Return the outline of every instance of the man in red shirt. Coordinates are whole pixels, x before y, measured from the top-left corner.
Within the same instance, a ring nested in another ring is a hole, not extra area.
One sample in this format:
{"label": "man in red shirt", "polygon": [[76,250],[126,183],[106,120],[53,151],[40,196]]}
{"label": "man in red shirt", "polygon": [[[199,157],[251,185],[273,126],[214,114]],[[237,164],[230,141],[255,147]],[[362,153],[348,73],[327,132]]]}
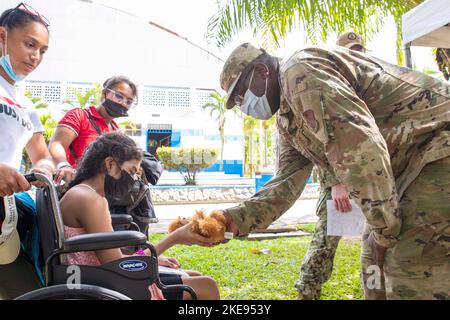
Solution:
{"label": "man in red shirt", "polygon": [[76,166],[89,144],[97,138],[102,133],[114,131],[119,129],[117,124],[114,120],[115,118],[128,116],[127,111],[136,103],[137,93],[137,86],[127,78],[123,76],[114,76],[109,79],[103,84],[102,97],[102,103],[98,106],[91,106],[87,109],[76,108],[68,111],[58,124],[57,128],[53,137],[49,144],[49,149],[52,156],[57,164],[55,181],[58,185],[63,179],[67,183],[73,179]]}

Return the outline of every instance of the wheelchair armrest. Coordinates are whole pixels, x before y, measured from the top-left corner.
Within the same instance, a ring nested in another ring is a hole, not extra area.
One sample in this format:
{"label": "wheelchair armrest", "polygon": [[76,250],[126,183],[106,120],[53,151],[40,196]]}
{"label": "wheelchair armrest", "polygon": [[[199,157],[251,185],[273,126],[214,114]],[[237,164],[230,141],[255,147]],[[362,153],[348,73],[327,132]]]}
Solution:
{"label": "wheelchair armrest", "polygon": [[70,252],[93,251],[132,246],[147,245],[147,239],[145,235],[140,232],[134,231],[118,231],[116,232],[94,233],[75,236],[68,239],[64,242],[64,252]]}
{"label": "wheelchair armrest", "polygon": [[114,225],[127,225],[132,223],[133,221],[133,219],[131,215],[123,214],[111,214],[111,218],[113,226]]}

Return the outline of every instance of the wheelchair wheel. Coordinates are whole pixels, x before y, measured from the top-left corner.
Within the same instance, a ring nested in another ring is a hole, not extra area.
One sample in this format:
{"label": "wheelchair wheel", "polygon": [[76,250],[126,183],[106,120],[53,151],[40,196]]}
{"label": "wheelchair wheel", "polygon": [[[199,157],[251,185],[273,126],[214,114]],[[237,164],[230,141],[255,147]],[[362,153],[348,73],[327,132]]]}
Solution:
{"label": "wheelchair wheel", "polygon": [[67,285],[56,285],[39,289],[22,295],[16,298],[15,300],[131,300],[130,298],[118,292],[98,286],[90,285],[81,285],[77,288],[73,288]]}

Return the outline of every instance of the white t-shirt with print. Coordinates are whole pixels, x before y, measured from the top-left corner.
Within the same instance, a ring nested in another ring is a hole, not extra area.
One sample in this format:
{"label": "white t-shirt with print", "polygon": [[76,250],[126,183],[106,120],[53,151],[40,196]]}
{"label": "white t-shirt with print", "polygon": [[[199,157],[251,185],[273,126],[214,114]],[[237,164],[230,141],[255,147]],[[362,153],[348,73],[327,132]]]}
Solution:
{"label": "white t-shirt with print", "polygon": [[22,155],[23,150],[33,135],[35,133],[44,131],[38,115],[34,109],[34,106],[30,99],[22,95],[18,94],[16,88],[0,76],[0,163],[10,166],[19,170],[21,165]]}

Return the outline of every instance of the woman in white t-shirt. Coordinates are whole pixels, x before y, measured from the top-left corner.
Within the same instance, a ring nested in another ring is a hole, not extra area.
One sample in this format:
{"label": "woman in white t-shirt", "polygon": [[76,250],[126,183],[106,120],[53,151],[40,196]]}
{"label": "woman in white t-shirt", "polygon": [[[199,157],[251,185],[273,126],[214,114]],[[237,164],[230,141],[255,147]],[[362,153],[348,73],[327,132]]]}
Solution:
{"label": "woman in white t-shirt", "polygon": [[[49,40],[48,21],[27,4],[21,3],[17,7],[4,11],[0,17],[0,197],[29,190],[31,186],[19,171],[22,157],[22,153],[25,148],[33,165],[32,172],[42,173],[51,178],[54,171],[54,165],[46,145],[43,134],[43,128],[30,100],[16,91],[15,84],[30,74],[40,64],[47,49]],[[21,254],[14,262],[8,265],[0,265],[0,299],[12,298],[37,286],[35,279],[29,278],[32,273],[29,262]],[[21,275],[21,281],[17,282],[17,274]],[[0,205],[4,213],[3,200]],[[1,222],[4,217],[0,217]]]}
{"label": "woman in white t-shirt", "polygon": [[19,172],[23,149],[27,151],[33,165],[32,171],[47,174],[50,178],[54,170],[53,162],[46,145],[43,134],[43,128],[30,100],[16,92],[15,84],[31,73],[41,63],[44,54],[47,50],[49,38],[48,23],[44,18],[24,3],[13,9],[6,10],[0,18],[0,50],[1,54],[0,61],[0,131],[2,139],[0,139],[0,196],[28,190],[30,185]]}

